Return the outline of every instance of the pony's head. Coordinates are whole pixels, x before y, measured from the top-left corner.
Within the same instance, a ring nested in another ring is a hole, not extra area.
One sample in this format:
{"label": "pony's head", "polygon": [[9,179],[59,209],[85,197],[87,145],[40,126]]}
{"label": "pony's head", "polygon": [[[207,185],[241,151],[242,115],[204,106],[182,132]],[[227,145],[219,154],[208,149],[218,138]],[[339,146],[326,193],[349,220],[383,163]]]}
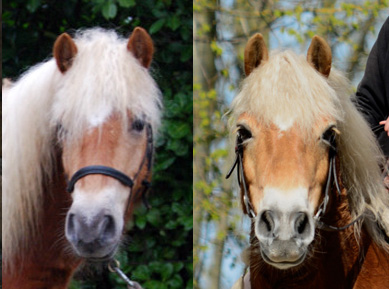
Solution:
{"label": "pony's head", "polygon": [[[316,219],[329,211],[330,201],[323,203],[327,181],[329,175],[330,157],[337,142],[342,171],[346,184],[351,187],[361,185],[354,183],[357,173],[351,171],[358,165],[344,163],[363,161],[373,169],[374,178],[379,182],[379,171],[376,157],[379,153],[368,127],[352,106],[348,96],[348,85],[338,73],[331,71],[331,50],[324,40],[316,36],[312,40],[306,59],[287,51],[275,54],[270,57],[261,34],[256,34],[249,41],[245,49],[244,64],[246,76],[240,93],[234,100],[232,106],[232,132],[237,135],[236,162],[239,170],[242,200],[244,211],[252,217],[256,240],[259,242],[262,259],[267,263],[279,269],[286,269],[298,266],[306,259],[315,236]],[[361,157],[359,148],[353,150],[348,142],[356,139],[350,135],[356,133],[357,128],[350,128],[355,124],[345,124],[350,118],[348,109],[369,140],[359,144],[369,151],[370,161],[367,155]],[[371,199],[362,195],[358,187],[350,198],[352,215],[362,213],[367,206],[365,201]],[[368,172],[361,173],[366,180]],[[368,194],[375,193],[370,188]],[[362,204],[352,205],[360,201]]]}
{"label": "pony's head", "polygon": [[[9,221],[3,227],[3,256],[7,267],[11,267],[15,256],[22,258],[24,250],[34,245],[30,240],[40,238],[48,229],[41,224],[48,224],[62,229],[52,233],[60,239],[65,235],[75,253],[82,258],[103,259],[111,257],[119,243],[125,223],[130,217],[134,207],[146,190],[150,180],[153,145],[153,135],[158,131],[161,115],[162,101],[160,92],[149,71],[154,49],[151,38],[143,28],[136,28],[129,38],[120,37],[116,32],[98,28],[77,31],[73,38],[66,34],[59,35],[54,45],[53,52],[54,57],[30,69],[16,82],[2,84],[6,96],[3,100],[3,201],[4,213]],[[52,224],[43,216],[50,216],[55,209],[55,218],[62,221],[63,212],[68,206],[64,233],[61,223]],[[63,188],[68,180],[68,192]]]}
{"label": "pony's head", "polygon": [[117,39],[115,34],[104,33],[97,31],[90,33],[86,32],[74,40],[66,33],[59,36],[54,45],[53,52],[57,67],[61,74],[53,112],[53,120],[57,126],[62,153],[62,161],[65,174],[69,180],[68,191],[72,196],[73,201],[66,218],[66,237],[79,256],[91,259],[107,259],[112,257],[120,241],[125,221],[129,218],[134,205],[146,190],[151,177],[150,169],[153,149],[152,127],[158,122],[160,101],[157,89],[147,70],[150,65],[154,49],[151,38],[143,28],[136,28],[126,43]]}

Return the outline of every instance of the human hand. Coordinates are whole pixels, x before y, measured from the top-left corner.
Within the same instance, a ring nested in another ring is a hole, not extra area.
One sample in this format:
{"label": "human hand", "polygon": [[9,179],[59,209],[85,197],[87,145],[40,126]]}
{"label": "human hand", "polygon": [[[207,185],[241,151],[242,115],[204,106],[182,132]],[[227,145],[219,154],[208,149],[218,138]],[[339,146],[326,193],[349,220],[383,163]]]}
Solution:
{"label": "human hand", "polygon": [[379,123],[380,125],[384,125],[384,129],[387,133],[389,138],[389,116],[387,120],[380,121]]}

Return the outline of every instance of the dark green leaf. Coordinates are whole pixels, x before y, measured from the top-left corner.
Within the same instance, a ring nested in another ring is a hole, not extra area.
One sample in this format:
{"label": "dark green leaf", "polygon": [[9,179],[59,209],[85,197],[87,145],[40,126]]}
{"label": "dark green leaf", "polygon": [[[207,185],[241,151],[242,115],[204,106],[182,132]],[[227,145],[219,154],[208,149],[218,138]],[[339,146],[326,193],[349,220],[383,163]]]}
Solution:
{"label": "dark green leaf", "polygon": [[145,265],[141,265],[137,267],[132,273],[133,278],[137,280],[145,280],[149,279],[150,275],[150,271],[149,268]]}
{"label": "dark green leaf", "polygon": [[173,265],[171,263],[168,263],[164,264],[161,268],[161,275],[163,280],[167,280],[173,273],[174,269]]}
{"label": "dark green leaf", "polygon": [[27,5],[26,6],[28,10],[32,13],[33,13],[37,10],[41,3],[41,0],[29,0]]}
{"label": "dark green leaf", "polygon": [[188,123],[184,122],[177,123],[177,122],[175,123],[171,123],[171,126],[168,127],[168,132],[171,137],[175,139],[179,139],[184,137],[187,135],[192,133],[192,128]]}
{"label": "dark green leaf", "polygon": [[177,15],[173,15],[169,20],[169,25],[168,25],[174,32],[180,25],[180,20],[178,16]]}
{"label": "dark green leaf", "polygon": [[109,19],[114,18],[116,16],[117,12],[117,8],[116,4],[112,3],[111,1],[107,1],[103,6],[102,9],[102,13],[104,17],[104,18]]}
{"label": "dark green leaf", "polygon": [[178,289],[183,287],[183,281],[180,275],[176,274],[168,281],[168,285],[172,288]]}
{"label": "dark green leaf", "polygon": [[144,229],[146,225],[146,216],[138,215],[136,218],[135,222],[136,226],[140,229]]}
{"label": "dark green leaf", "polygon": [[147,214],[147,221],[154,226],[158,226],[160,223],[160,211],[156,209],[152,208]]}
{"label": "dark green leaf", "polygon": [[150,28],[149,31],[150,34],[154,34],[160,30],[165,23],[166,20],[164,19],[159,19],[159,20],[153,23]]}
{"label": "dark green leaf", "polygon": [[131,8],[129,7],[135,6],[136,3],[135,0],[118,0],[119,6],[126,8]]}

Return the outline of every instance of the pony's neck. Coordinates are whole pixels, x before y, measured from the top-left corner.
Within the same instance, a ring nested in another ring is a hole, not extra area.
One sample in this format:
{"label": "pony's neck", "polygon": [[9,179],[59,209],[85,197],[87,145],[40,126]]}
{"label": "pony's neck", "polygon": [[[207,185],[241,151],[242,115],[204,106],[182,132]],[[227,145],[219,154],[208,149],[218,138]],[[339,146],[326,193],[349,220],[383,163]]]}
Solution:
{"label": "pony's neck", "polygon": [[43,211],[41,217],[41,223],[39,224],[40,234],[29,241],[30,247],[26,251],[22,253],[20,259],[15,261],[16,266],[12,271],[2,275],[4,288],[22,288],[26,289],[43,288],[63,289],[67,288],[74,271],[82,261],[75,257],[70,251],[66,240],[64,236],[64,228],[66,213],[71,203],[70,195],[65,190],[66,184],[62,166],[61,159],[58,151],[56,164],[57,166],[56,175],[54,175],[52,180],[44,189]]}
{"label": "pony's neck", "polygon": [[[251,289],[268,289],[297,288],[315,288],[319,289],[332,288],[351,288],[359,272],[361,266],[359,260],[364,258],[364,254],[371,243],[363,237],[359,244],[354,236],[354,230],[353,225],[344,231],[334,232],[318,230],[315,238],[311,254],[298,269],[280,270],[274,268],[263,261],[259,249],[259,242],[255,241],[254,224],[251,225],[251,240],[254,240],[250,247],[250,277]],[[339,227],[345,225],[352,220],[348,207],[347,197],[344,195],[338,197],[332,191],[330,207],[322,221],[328,224]],[[351,287],[344,286],[349,283]]]}

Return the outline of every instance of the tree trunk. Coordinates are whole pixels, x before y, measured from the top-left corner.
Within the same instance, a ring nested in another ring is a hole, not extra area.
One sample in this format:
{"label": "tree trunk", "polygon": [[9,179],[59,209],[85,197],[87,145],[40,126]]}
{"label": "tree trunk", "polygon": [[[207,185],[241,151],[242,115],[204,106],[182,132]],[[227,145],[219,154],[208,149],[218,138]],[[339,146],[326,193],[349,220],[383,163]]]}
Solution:
{"label": "tree trunk", "polygon": [[[194,58],[193,81],[195,85],[200,85],[200,89],[194,90],[194,119],[193,123],[194,127],[194,154],[193,183],[194,197],[193,228],[194,226],[193,237],[194,275],[194,288],[199,288],[198,282],[201,275],[202,267],[199,248],[201,244],[201,228],[204,216],[204,212],[202,204],[204,199],[204,193],[199,187],[200,182],[207,182],[205,161],[210,152],[210,145],[207,141],[206,132],[203,128],[201,122],[204,117],[199,114],[206,113],[209,120],[212,113],[211,108],[203,112],[204,108],[200,108],[201,100],[201,92],[206,92],[213,89],[214,85],[216,70],[214,62],[214,54],[211,49],[210,45],[216,34],[214,23],[215,19],[215,12],[203,9],[194,13]],[[212,28],[207,32],[202,32],[205,25]],[[216,1],[209,1],[213,5]]]}

